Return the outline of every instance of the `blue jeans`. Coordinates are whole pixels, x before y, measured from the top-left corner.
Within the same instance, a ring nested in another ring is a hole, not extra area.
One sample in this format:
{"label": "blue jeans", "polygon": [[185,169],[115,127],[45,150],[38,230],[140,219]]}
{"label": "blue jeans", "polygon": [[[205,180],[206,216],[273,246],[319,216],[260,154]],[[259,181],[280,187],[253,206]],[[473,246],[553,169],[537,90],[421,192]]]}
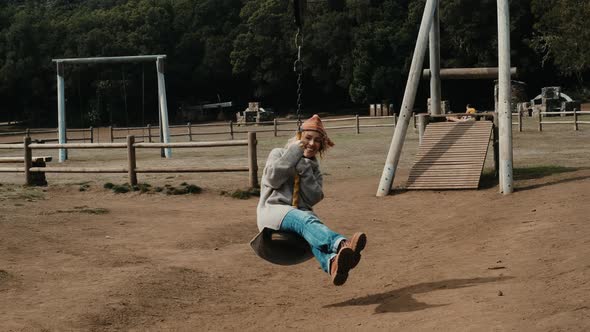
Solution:
{"label": "blue jeans", "polygon": [[326,226],[311,212],[295,209],[286,214],[282,222],[280,228],[281,231],[291,231],[303,237],[308,242],[315,257],[319,262],[323,270],[328,273],[330,268],[330,260],[336,255],[338,247],[341,241],[346,239],[341,235],[334,232]]}

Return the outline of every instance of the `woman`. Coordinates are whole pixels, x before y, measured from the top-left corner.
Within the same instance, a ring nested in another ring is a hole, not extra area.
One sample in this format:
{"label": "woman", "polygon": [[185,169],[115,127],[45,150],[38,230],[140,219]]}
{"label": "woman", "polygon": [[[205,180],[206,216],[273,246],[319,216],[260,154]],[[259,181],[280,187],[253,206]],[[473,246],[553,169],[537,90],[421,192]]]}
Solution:
{"label": "woman", "polygon": [[[328,137],[320,118],[317,114],[301,124],[301,139],[294,138],[290,139],[285,148],[276,148],[271,151],[262,175],[260,200],[257,209],[257,222],[260,230],[266,228],[297,233],[308,242],[314,255],[324,271],[330,274],[332,281],[335,285],[341,285],[345,283],[348,277],[349,270],[356,267],[361,257],[361,252],[366,244],[366,234],[358,232],[349,240],[325,226],[313,212],[313,206],[320,202],[324,197],[322,189],[322,176],[316,156],[322,156],[325,151],[334,144]],[[297,207],[292,206],[295,174],[300,177]]]}

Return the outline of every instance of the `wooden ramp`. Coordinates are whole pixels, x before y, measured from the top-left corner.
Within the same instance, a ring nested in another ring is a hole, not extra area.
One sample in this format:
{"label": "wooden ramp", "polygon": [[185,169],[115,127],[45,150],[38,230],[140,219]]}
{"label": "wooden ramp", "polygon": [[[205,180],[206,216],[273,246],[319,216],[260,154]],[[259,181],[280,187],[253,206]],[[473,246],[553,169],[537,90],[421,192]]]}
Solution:
{"label": "wooden ramp", "polygon": [[411,189],[477,189],[486,157],[492,129],[492,121],[468,121],[466,122],[446,122],[432,123],[427,126],[416,157],[416,162],[410,172],[406,188]]}

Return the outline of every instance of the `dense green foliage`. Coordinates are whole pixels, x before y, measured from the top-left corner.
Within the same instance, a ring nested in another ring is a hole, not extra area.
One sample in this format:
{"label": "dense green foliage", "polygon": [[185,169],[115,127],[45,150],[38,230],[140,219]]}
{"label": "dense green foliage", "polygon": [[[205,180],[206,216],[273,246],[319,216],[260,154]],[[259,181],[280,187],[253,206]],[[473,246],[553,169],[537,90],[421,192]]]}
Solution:
{"label": "dense green foliage", "polygon": [[[56,86],[54,58],[158,54],[167,54],[167,84],[169,107],[173,119],[179,105],[232,100],[240,111],[248,101],[258,100],[284,114],[293,110],[295,104],[296,78],[292,68],[296,55],[292,1],[282,0],[21,0],[0,2],[0,96],[2,100],[0,120],[27,119],[38,125],[54,126],[56,114]],[[425,0],[327,0],[310,2],[305,18],[303,49],[304,77],[304,107],[307,112],[323,110],[333,111],[374,102],[389,101],[399,108],[423,10]],[[585,0],[512,0],[511,5],[511,21],[512,65],[519,68],[520,79],[528,83],[531,96],[539,92],[541,86],[562,85],[572,94],[585,99],[589,93],[585,88],[590,70],[590,29],[585,24],[585,18],[590,16],[590,3]],[[69,126],[106,124],[131,125],[157,121],[157,96],[155,64],[66,65],[66,94]],[[442,0],[440,5],[442,67],[497,66],[496,0]],[[453,81],[443,83],[443,97],[458,105],[470,102],[486,107],[492,103],[492,82]],[[423,107],[428,92],[427,83],[422,85],[417,107]]]}

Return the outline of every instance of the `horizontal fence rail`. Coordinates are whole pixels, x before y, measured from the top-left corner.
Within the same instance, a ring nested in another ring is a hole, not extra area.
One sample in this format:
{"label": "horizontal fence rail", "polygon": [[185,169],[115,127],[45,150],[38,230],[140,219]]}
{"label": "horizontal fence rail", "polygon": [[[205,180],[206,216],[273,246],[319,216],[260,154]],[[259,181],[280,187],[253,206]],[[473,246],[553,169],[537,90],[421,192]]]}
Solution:
{"label": "horizontal fence rail", "polygon": [[[538,112],[537,116],[538,122],[538,131],[543,131],[543,125],[549,124],[550,125],[558,124],[563,125],[567,124],[572,125],[573,123],[573,130],[575,131],[579,130],[579,124],[590,124],[590,121],[579,120],[580,115],[590,114],[590,111],[581,111],[575,110],[573,111],[549,112]],[[558,115],[563,117],[568,115],[572,115],[572,120],[568,120],[552,121],[544,120],[549,114],[554,116]]]}
{"label": "horizontal fence rail", "polygon": [[[24,172],[26,185],[33,185],[32,173],[128,173],[130,185],[137,185],[137,173],[202,173],[225,172],[249,172],[249,187],[258,187],[257,145],[256,132],[249,132],[247,140],[199,142],[151,143],[140,142],[136,143],[133,135],[127,136],[126,143],[79,143],[47,144],[31,143],[30,136],[25,136],[22,144],[0,144],[0,149],[23,150],[23,157],[5,158],[5,162],[23,162],[25,167],[6,167],[0,168],[0,172]],[[141,148],[199,148],[230,147],[247,146],[248,164],[244,166],[235,166],[206,168],[198,167],[137,167],[136,149]],[[43,150],[50,149],[127,149],[127,161],[128,167],[43,167],[33,166],[33,161],[42,157],[33,157],[31,152],[35,149]]]}
{"label": "horizontal fence rail", "polygon": [[[185,133],[174,133],[170,135],[173,137],[185,137],[191,142],[194,136],[219,135],[228,135],[233,140],[237,134],[246,134],[252,130],[241,130],[237,128],[247,127],[256,127],[255,133],[274,133],[275,138],[281,132],[296,132],[298,120],[280,120],[276,119],[272,121],[266,121],[242,123],[231,121],[223,123],[197,124],[188,123],[185,125],[175,125],[169,127],[176,129],[184,129]],[[360,134],[360,128],[394,127],[397,121],[397,115],[387,116],[363,117],[359,116],[334,119],[324,119],[321,121],[325,123],[354,121],[355,123],[351,125],[335,126],[326,126],[326,129],[336,130],[343,129],[355,129],[356,134]],[[141,131],[142,135],[133,135],[137,138],[143,138],[150,142],[159,138],[159,126],[153,126],[149,125],[144,127],[109,127],[109,141],[113,142],[116,140],[125,139],[127,135],[117,135],[118,132],[126,132],[129,134],[134,131],[137,132]],[[361,121],[379,120],[390,119],[392,123],[374,124],[361,124]],[[193,129],[204,128],[211,128],[214,127],[223,127],[227,130],[199,132]],[[266,126],[271,127],[267,129],[260,129]]]}
{"label": "horizontal fence rail", "polygon": [[[56,137],[58,134],[58,129],[28,129],[28,128],[24,131],[8,132],[4,132],[0,133],[0,137],[10,137],[14,136],[16,137],[29,136],[33,135],[37,136],[45,134],[55,134],[56,136],[51,137],[47,137],[35,138],[34,141],[39,142],[55,142],[60,140]],[[94,143],[94,130],[93,126],[88,128],[81,128],[67,129],[67,133],[82,133],[82,137],[68,137],[65,141],[80,141]],[[11,143],[21,143],[19,142],[8,142]]]}
{"label": "horizontal fence rail", "polygon": [[[298,120],[284,120],[276,119],[272,121],[249,122],[245,123],[232,121],[217,123],[193,124],[189,122],[184,125],[173,125],[168,127],[173,130],[169,136],[185,138],[189,141],[193,141],[198,137],[220,135],[228,135],[230,139],[234,140],[236,135],[246,134],[252,131],[263,133],[273,133],[275,137],[284,132],[296,132]],[[362,129],[395,127],[398,119],[396,114],[389,116],[354,116],[332,119],[322,119],[328,130],[353,130],[357,135],[361,133]],[[132,135],[139,141],[148,143],[160,142],[160,127],[148,125],[141,127],[107,127],[107,141],[112,143],[119,140],[125,140],[127,136]],[[554,125],[552,124],[571,125],[574,130],[579,130],[579,124],[589,124],[590,121],[581,120],[579,116],[590,114],[590,112],[576,110],[563,112],[538,112],[534,118],[538,121],[538,130],[542,131],[543,124]],[[57,142],[57,130],[39,129],[28,129],[24,131],[0,133],[0,137],[41,135],[46,134],[56,134],[56,136],[48,138],[37,138],[32,141],[46,143]],[[67,133],[82,133],[85,137],[68,137],[65,141],[70,142],[80,141],[93,143],[97,142],[94,127],[78,129],[67,129]],[[431,117],[479,117],[494,116],[495,112],[483,112],[474,114],[460,113],[453,113],[441,115],[431,115]],[[513,119],[512,125],[518,127],[518,131],[523,132],[523,112],[512,113]],[[573,116],[572,120],[550,121],[545,118],[550,115]],[[413,128],[417,128],[417,114],[412,114]],[[375,123],[376,120],[382,120],[382,123]],[[5,142],[16,144],[21,143],[20,142]],[[343,122],[349,122],[349,124],[340,124]],[[204,131],[199,129],[208,129]]]}

